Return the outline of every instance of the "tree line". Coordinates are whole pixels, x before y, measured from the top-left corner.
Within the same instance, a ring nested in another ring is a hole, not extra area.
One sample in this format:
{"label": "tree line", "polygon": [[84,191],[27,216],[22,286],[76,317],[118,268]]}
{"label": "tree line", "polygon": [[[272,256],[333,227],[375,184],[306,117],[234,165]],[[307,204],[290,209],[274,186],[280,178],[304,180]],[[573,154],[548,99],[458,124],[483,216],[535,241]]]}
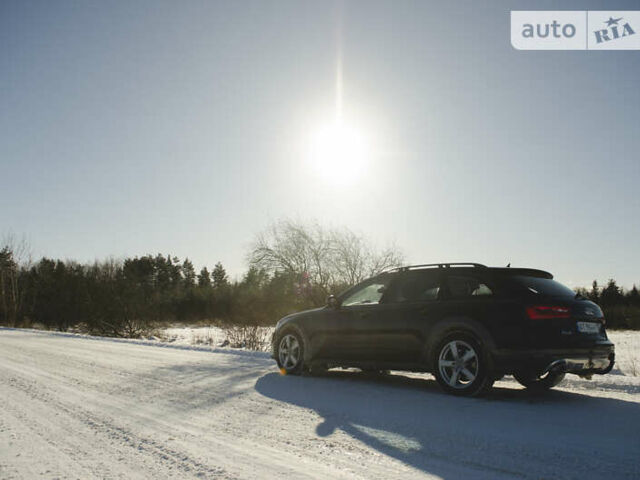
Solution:
{"label": "tree line", "polygon": [[590,289],[582,287],[575,289],[578,294],[596,303],[600,306],[604,313],[608,328],[621,329],[629,329],[640,330],[640,294],[636,285],[634,284],[631,289],[627,290],[617,284],[614,279],[609,279],[604,286],[600,286],[596,280],[593,281]]}
{"label": "tree line", "polygon": [[172,255],[156,254],[118,260],[110,259],[89,264],[45,258],[35,262],[20,260],[13,245],[5,245],[0,250],[0,325],[22,327],[37,326],[65,331],[72,328],[92,334],[122,337],[137,337],[148,334],[154,326],[169,323],[217,322],[222,325],[269,326],[290,312],[324,304],[326,296],[381,271],[402,264],[402,254],[394,247],[377,250],[364,238],[346,229],[331,229],[284,220],[273,225],[257,236],[247,255],[249,268],[239,280],[230,280],[223,265],[219,262],[210,270],[205,266],[197,272],[188,257],[182,260]]}
{"label": "tree line", "polygon": [[189,323],[211,318],[226,323],[248,322],[259,325],[270,324],[272,315],[278,315],[283,309],[306,306],[303,298],[291,294],[289,278],[281,274],[270,276],[256,268],[250,268],[240,281],[231,282],[222,263],[217,263],[210,273],[206,266],[197,275],[190,260],[168,255],[149,255],[121,260],[109,260],[87,264],[43,258],[29,267],[19,267],[12,259],[11,251],[5,248],[0,253],[0,293],[2,299],[1,324],[12,326],[38,326],[65,331],[73,327],[92,334],[123,337],[137,337],[147,334],[153,326],[169,322]]}
{"label": "tree line", "polygon": [[[72,328],[92,334],[125,337],[137,337],[148,334],[156,326],[168,323],[191,323],[206,321],[226,326],[269,326],[287,313],[323,305],[328,294],[338,292],[379,272],[403,264],[402,254],[395,246],[377,249],[365,238],[347,229],[331,229],[299,222],[283,221],[274,224],[258,235],[247,253],[248,269],[240,279],[231,280],[220,261],[209,270],[206,266],[197,272],[189,259],[160,254],[82,264],[78,262],[44,258],[34,263],[25,258],[25,245],[8,244],[0,247],[0,325],[24,327],[35,326],[66,331]],[[626,292],[612,279],[601,287],[595,280],[590,289],[580,288],[576,292],[602,306],[609,328],[640,329],[640,295],[636,286]]]}

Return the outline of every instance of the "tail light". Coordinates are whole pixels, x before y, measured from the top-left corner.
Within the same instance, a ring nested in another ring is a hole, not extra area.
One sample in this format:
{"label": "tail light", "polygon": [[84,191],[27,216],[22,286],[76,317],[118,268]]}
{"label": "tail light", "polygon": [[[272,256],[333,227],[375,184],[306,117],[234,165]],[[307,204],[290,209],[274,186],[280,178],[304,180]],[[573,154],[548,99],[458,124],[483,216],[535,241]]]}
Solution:
{"label": "tail light", "polygon": [[529,318],[533,320],[547,319],[570,318],[570,310],[568,307],[558,306],[538,305],[536,306],[531,306],[526,308],[526,311]]}

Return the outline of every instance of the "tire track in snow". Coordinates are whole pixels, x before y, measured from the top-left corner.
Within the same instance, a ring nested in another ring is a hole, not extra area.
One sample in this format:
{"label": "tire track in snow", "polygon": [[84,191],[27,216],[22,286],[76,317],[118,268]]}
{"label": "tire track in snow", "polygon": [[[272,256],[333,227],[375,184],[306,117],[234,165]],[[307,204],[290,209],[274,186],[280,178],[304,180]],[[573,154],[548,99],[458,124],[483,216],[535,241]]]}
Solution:
{"label": "tire track in snow", "polygon": [[[222,468],[209,466],[194,459],[184,453],[161,444],[153,439],[142,436],[106,417],[99,417],[88,410],[76,405],[69,405],[47,391],[37,381],[13,376],[7,380],[3,374],[2,379],[3,385],[20,391],[33,402],[40,403],[33,408],[55,409],[57,415],[63,414],[67,418],[72,418],[82,423],[84,427],[94,434],[106,437],[109,441],[109,447],[114,449],[120,453],[125,449],[131,450],[138,456],[148,455],[152,457],[149,462],[153,465],[163,464],[171,470],[177,470],[182,473],[192,474],[196,477],[234,479]],[[77,444],[61,447],[59,442],[66,439],[42,437],[53,447],[63,450],[74,462],[79,463],[79,458],[87,455],[90,451],[84,450]],[[12,414],[26,424],[33,426],[33,430],[37,431],[41,426],[32,420],[29,414],[13,408]],[[9,403],[8,409],[12,408]]]}

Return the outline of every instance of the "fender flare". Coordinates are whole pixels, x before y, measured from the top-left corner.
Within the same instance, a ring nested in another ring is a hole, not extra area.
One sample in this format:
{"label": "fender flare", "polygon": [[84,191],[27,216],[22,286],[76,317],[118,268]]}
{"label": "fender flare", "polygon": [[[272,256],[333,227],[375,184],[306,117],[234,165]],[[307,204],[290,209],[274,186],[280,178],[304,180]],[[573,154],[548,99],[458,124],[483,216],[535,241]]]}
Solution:
{"label": "fender flare", "polygon": [[459,316],[461,317],[451,317],[443,319],[433,326],[430,331],[422,353],[422,359],[431,370],[433,368],[432,361],[433,353],[438,344],[445,336],[457,331],[465,332],[474,336],[483,345],[487,359],[492,364],[491,352],[495,350],[496,346],[492,336],[486,327],[479,322],[469,317]]}

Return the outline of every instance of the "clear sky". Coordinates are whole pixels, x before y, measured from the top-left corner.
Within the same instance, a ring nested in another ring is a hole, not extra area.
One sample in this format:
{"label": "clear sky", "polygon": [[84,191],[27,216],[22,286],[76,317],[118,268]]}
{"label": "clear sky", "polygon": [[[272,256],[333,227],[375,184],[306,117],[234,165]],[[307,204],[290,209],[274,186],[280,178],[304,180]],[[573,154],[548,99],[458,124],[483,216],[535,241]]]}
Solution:
{"label": "clear sky", "polygon": [[[396,241],[411,262],[468,261],[549,269],[570,286],[613,277],[626,286],[640,282],[640,51],[515,51],[510,44],[510,10],[560,9],[558,1],[355,2],[245,1],[0,1],[0,6],[0,231],[27,236],[36,255],[82,260],[159,252],[191,257],[197,267],[220,260],[234,276],[245,270],[245,252],[254,235],[272,221],[286,217],[347,226],[382,245]],[[348,129],[356,162],[326,158],[323,133],[335,122],[338,104]],[[637,10],[638,2],[564,1],[562,10]]]}

